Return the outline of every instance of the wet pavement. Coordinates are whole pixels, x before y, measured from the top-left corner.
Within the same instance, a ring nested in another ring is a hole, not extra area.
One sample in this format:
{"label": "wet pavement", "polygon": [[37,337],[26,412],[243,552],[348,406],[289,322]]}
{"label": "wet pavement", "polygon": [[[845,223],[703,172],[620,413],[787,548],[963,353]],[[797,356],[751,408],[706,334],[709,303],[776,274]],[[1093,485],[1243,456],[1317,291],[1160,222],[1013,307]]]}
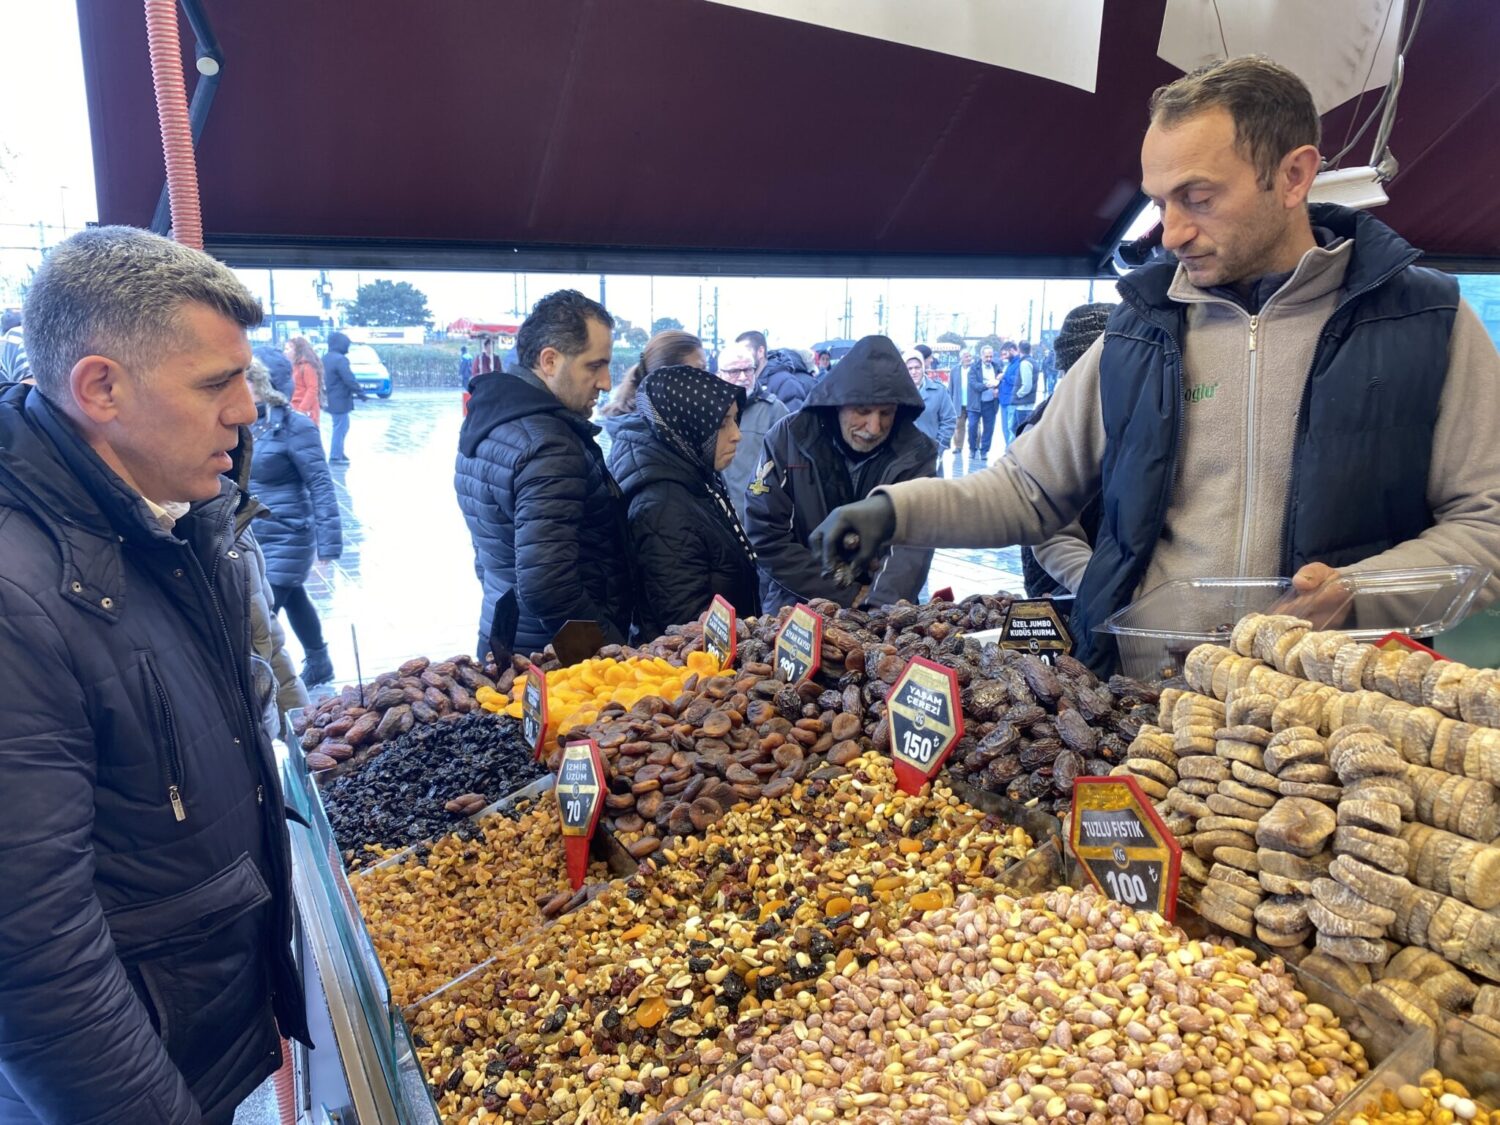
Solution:
{"label": "wet pavement", "polygon": [[[343,521],[343,557],[332,563],[317,563],[306,587],[320,614],[338,681],[356,678],[351,626],[357,630],[361,670],[367,679],[417,654],[439,659],[471,651],[477,638],[480,592],[469,535],[457,505],[452,482],[462,404],[458,391],[397,390],[391,399],[357,404],[345,447],[351,463],[332,467]],[[929,590],[951,586],[957,598],[983,592],[1022,590],[1018,549],[938,551],[930,574]],[[950,476],[968,470],[967,455],[944,456],[944,472]],[[301,663],[301,648],[288,627],[288,648]],[[325,449],[332,431],[327,414],[322,419]]]}

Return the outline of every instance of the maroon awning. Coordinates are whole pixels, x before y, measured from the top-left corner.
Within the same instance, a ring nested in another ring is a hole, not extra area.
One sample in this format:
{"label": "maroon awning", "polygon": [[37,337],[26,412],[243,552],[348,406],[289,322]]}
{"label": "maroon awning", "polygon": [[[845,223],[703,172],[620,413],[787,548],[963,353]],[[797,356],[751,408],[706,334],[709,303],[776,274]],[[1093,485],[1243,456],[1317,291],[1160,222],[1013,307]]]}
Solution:
{"label": "maroon awning", "polygon": [[[198,152],[208,244],[238,262],[599,269],[917,274],[1092,274],[1117,232],[1138,185],[1138,148],[1150,90],[1177,73],[1154,54],[1165,0],[1105,4],[1097,93],[934,53],[697,0],[451,0],[433,5],[394,0],[322,5],[301,0],[200,0],[224,54],[222,80]],[[1408,63],[1392,145],[1403,167],[1381,216],[1428,253],[1461,268],[1500,270],[1500,5],[1430,0]],[[112,0],[78,0],[101,221],[149,225],[164,181],[141,7]],[[1352,103],[1328,115],[1328,149],[1337,148],[1353,115]],[[184,20],[184,59],[192,78],[192,40]]]}

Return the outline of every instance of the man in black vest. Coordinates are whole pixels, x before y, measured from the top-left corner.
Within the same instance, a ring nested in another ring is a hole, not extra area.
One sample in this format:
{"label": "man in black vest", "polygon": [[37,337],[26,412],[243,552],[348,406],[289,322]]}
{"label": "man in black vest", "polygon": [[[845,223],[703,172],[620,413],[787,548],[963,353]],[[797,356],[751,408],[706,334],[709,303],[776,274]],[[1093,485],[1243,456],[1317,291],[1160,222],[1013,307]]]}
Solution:
{"label": "man in black vest", "polygon": [[833,564],[846,531],[860,532],[856,566],[895,543],[928,547],[983,547],[1038,543],[1074,519],[1094,494],[1103,493],[1103,523],[1079,588],[1072,625],[1081,658],[1102,671],[1116,662],[1111,638],[1093,630],[1111,613],[1165,580],[1199,576],[1292,574],[1299,590],[1314,591],[1339,571],[1469,563],[1500,570],[1500,356],[1449,276],[1414,265],[1419,253],[1371,215],[1306,201],[1319,165],[1320,122],[1308,90],[1292,72],[1267,59],[1249,56],[1210,64],[1155,92],[1142,152],[1143,190],[1162,209],[1163,245],[1177,260],[1144,266],[1124,279],[1107,330],[1060,384],[1043,419],[986,471],[956,480],[905,482],[831,514],[809,544]]}

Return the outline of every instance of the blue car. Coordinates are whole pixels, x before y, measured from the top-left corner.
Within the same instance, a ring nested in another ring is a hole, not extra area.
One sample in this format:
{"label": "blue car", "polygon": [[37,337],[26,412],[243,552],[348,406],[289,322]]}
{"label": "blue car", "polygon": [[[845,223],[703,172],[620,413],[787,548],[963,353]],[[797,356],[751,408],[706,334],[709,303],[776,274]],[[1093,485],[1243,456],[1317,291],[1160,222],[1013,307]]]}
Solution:
{"label": "blue car", "polygon": [[387,399],[391,396],[393,389],[392,379],[388,370],[373,347],[367,344],[351,344],[348,354],[348,359],[351,370],[363,391],[374,394],[381,399]]}

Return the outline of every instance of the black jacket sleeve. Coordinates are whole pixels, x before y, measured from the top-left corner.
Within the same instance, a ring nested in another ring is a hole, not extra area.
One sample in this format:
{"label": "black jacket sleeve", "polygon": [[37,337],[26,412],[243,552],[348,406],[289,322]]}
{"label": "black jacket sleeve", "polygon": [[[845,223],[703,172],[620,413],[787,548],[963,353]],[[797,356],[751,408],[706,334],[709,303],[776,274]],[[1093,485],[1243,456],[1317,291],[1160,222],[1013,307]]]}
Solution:
{"label": "black jacket sleeve", "polygon": [[683,507],[647,501],[634,504],[630,517],[630,531],[639,591],[638,616],[645,634],[656,637],[670,625],[692,622],[709,606],[714,594],[709,551],[702,535],[684,516]]}
{"label": "black jacket sleeve", "polygon": [[[801,599],[825,598],[850,606],[858,589],[839,587],[831,578],[823,576],[821,563],[798,537],[794,527],[795,505],[788,483],[786,465],[790,459],[788,450],[780,447],[788,440],[785,427],[779,424],[765,438],[761,463],[747,492],[745,530],[759,558],[759,565],[778,583]],[[773,463],[770,472],[762,472],[766,461]]]}
{"label": "black jacket sleeve", "polygon": [[201,1113],[126,976],[93,885],[94,862],[92,844],[96,758],[94,737],[69,655],[56,626],[30,596],[0,576],[0,676],[10,692],[0,744],[0,789],[7,809],[0,819],[0,1059],[5,1078],[38,1120],[49,1125],[96,1125],[148,1121],[174,1125],[198,1125]]}
{"label": "black jacket sleeve", "polygon": [[301,415],[295,415],[289,424],[288,447],[299,475],[311,498],[318,559],[336,560],[342,554],[342,529],[337,497],[317,426]]}
{"label": "black jacket sleeve", "polygon": [[590,468],[583,453],[558,436],[533,430],[536,444],[530,455],[518,465],[514,479],[515,513],[515,566],[517,594],[528,612],[536,616],[549,634],[554,634],[570,619],[597,621],[610,644],[626,642],[606,608],[592,600],[581,578],[579,532],[584,523]]}

